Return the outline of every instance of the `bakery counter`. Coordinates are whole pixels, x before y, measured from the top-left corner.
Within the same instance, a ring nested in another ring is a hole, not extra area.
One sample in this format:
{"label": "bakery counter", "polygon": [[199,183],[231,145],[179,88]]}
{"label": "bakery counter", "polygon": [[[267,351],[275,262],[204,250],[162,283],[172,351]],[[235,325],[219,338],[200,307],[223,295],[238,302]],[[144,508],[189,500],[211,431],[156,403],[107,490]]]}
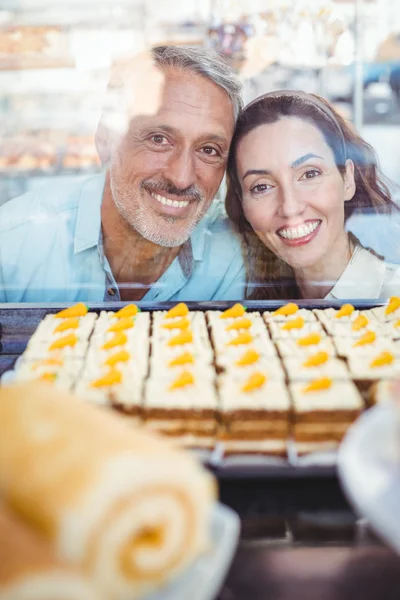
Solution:
{"label": "bakery counter", "polygon": [[344,544],[333,546],[318,544],[308,547],[282,543],[260,542],[256,543],[241,543],[218,600],[339,600],[397,600],[400,596],[400,557],[384,546],[375,543],[365,542],[361,544]]}

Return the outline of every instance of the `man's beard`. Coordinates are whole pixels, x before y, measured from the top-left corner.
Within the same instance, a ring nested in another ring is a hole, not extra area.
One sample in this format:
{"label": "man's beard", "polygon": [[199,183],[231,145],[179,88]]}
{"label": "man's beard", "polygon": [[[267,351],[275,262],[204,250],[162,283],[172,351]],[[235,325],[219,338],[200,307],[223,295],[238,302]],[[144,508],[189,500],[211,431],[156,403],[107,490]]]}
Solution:
{"label": "man's beard", "polygon": [[[186,219],[168,215],[158,214],[147,209],[132,191],[131,186],[123,182],[118,166],[112,165],[110,169],[110,184],[113,200],[119,212],[128,225],[136,231],[144,238],[155,244],[169,248],[180,246],[188,240],[195,228],[207,211],[210,204],[196,186],[191,186],[183,191],[179,189],[165,179],[152,179],[144,180],[140,185],[136,195],[140,196],[146,192],[153,192],[157,193],[164,192],[172,196],[197,203],[198,209],[192,216],[188,217],[189,221],[185,223]],[[184,231],[174,232],[174,225],[181,220],[184,224]]]}

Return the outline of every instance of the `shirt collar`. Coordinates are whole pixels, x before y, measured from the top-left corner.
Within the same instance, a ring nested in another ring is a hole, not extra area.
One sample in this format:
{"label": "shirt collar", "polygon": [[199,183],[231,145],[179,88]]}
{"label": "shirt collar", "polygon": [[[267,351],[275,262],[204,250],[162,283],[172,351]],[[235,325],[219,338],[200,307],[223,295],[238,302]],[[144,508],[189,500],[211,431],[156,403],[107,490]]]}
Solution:
{"label": "shirt collar", "polygon": [[[212,204],[205,216],[201,220],[194,230],[189,240],[191,245],[193,258],[195,261],[199,261],[203,260],[206,245],[209,238],[212,234],[209,225],[215,217],[214,216],[214,208]],[[214,203],[216,202],[214,199]]]}
{"label": "shirt collar", "polygon": [[76,254],[90,248],[98,245],[101,228],[101,206],[105,181],[106,173],[104,172],[84,181],[81,187],[75,232],[74,243],[74,253]]}
{"label": "shirt collar", "polygon": [[345,299],[376,299],[380,297],[384,281],[386,270],[385,263],[367,250],[361,247],[357,247],[353,254],[351,259],[343,273],[327,297],[340,300]]}

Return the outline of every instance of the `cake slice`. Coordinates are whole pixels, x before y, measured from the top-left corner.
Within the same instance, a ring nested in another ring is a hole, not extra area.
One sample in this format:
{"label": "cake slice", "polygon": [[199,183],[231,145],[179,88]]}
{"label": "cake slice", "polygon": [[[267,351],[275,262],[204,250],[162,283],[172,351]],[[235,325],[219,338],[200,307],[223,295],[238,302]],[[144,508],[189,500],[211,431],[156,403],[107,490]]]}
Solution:
{"label": "cake slice", "polygon": [[285,384],[278,380],[268,380],[264,372],[255,370],[252,374],[244,376],[240,379],[233,379],[228,376],[220,376],[218,383],[220,402],[220,415],[222,427],[220,433],[220,439],[223,443],[225,454],[255,454],[286,455],[289,421],[290,401]]}
{"label": "cake slice", "polygon": [[299,455],[320,449],[337,446],[340,442],[351,424],[359,415],[364,408],[364,404],[361,396],[353,382],[344,380],[336,381],[326,377],[306,382],[291,382],[289,387],[293,403],[293,418],[292,435]]}

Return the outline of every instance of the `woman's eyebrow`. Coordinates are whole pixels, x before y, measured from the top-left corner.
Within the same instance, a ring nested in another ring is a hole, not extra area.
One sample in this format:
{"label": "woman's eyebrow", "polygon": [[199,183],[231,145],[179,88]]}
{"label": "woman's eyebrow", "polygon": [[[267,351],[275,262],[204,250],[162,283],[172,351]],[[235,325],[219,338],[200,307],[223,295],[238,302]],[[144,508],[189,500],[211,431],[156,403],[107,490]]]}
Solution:
{"label": "woman's eyebrow", "polygon": [[263,170],[251,169],[249,171],[248,169],[242,178],[243,181],[248,175],[271,175],[271,171],[267,170]]}
{"label": "woman's eyebrow", "polygon": [[297,159],[291,164],[291,168],[295,168],[299,166],[306,161],[312,158],[318,158],[322,160],[324,160],[323,157],[316,155],[312,153],[309,153]]}

